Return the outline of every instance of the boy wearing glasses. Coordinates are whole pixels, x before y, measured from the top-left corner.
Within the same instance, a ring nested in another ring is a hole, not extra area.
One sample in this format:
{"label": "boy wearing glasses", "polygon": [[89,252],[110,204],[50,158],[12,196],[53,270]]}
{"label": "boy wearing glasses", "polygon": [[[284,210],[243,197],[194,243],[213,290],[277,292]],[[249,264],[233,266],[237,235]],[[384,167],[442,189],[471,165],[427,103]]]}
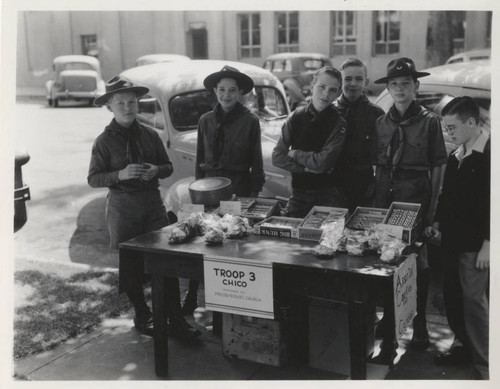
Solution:
{"label": "boy wearing glasses", "polygon": [[445,128],[454,143],[458,145],[458,149],[449,156],[444,176],[443,185],[433,225],[425,230],[427,237],[441,237],[444,261],[443,295],[448,322],[455,335],[455,340],[449,352],[435,356],[436,365],[459,365],[470,362],[474,365],[474,379],[488,379],[489,319],[489,301],[488,292],[490,255],[489,251],[490,235],[490,193],[491,151],[489,133],[481,129],[479,122],[479,107],[471,97],[466,96],[453,99],[441,110]]}
{"label": "boy wearing glasses", "polygon": [[342,77],[339,71],[331,67],[323,67],[316,72],[311,83],[312,98],[309,104],[294,111],[284,124],[282,130],[282,134],[272,153],[272,161],[273,165],[292,172],[292,196],[288,202],[286,216],[304,218],[314,205],[342,207],[343,202],[334,180],[333,171],[344,143],[346,130],[346,123],[339,112],[333,107],[332,102],[341,94]]}

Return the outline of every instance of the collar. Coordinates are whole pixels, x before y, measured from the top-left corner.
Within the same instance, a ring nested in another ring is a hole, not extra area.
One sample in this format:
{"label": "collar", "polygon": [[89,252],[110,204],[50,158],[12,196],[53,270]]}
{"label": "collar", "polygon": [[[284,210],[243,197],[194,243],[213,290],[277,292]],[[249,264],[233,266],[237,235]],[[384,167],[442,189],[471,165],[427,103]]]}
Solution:
{"label": "collar", "polygon": [[218,123],[222,124],[230,122],[234,120],[249,110],[239,102],[236,103],[232,110],[226,113],[218,102],[214,109],[216,120]]}
{"label": "collar", "polygon": [[342,94],[337,100],[336,100],[340,107],[344,108],[348,108],[352,106],[354,106],[365,103],[369,101],[368,97],[364,94],[361,95],[358,99],[353,102],[347,99],[343,93]]}
{"label": "collar", "polygon": [[325,117],[329,117],[331,115],[336,113],[337,112],[335,108],[331,105],[330,105],[320,112],[317,111],[314,107],[313,103],[311,102],[310,102],[307,107],[306,116],[307,114],[307,119],[311,121],[312,122],[314,122],[321,119]]}
{"label": "collar", "polygon": [[485,131],[481,129],[481,132],[471,148],[468,151],[463,144],[453,153],[459,162],[473,153],[472,152],[484,153],[484,150],[489,139],[489,134]]}
{"label": "collar", "polygon": [[106,128],[106,130],[108,130],[115,134],[115,135],[121,133],[127,133],[131,132],[139,127],[139,124],[135,118],[131,125],[127,128],[126,128],[122,126],[116,122],[115,118],[112,119],[112,120]]}
{"label": "collar", "polygon": [[392,120],[399,123],[410,120],[411,119],[419,114],[421,110],[420,106],[414,101],[412,101],[403,115],[400,114],[395,105],[395,104],[390,108],[389,113]]}

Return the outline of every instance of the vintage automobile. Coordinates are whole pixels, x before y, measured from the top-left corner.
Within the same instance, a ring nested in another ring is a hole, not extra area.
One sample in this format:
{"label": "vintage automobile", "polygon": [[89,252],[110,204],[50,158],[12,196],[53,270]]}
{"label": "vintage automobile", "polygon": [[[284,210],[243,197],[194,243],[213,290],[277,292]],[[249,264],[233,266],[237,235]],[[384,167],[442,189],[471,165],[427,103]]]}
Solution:
{"label": "vintage automobile", "polygon": [[330,58],[322,54],[316,53],[310,53],[292,52],[290,53],[284,53],[274,54],[266,58],[263,68],[272,72],[283,84],[287,97],[288,103],[293,111],[299,104],[304,101],[310,93],[310,85],[314,72],[324,66],[332,66]]}
{"label": "vintage automobile", "polygon": [[[442,109],[452,98],[466,95],[470,96],[477,102],[480,107],[480,119],[482,127],[486,130],[490,131],[491,78],[491,60],[477,60],[479,61],[466,62],[444,65],[426,69],[431,75],[419,79],[420,85],[416,98],[418,103],[426,107],[432,111],[440,115]],[[384,90],[374,102],[387,112],[392,105],[393,101],[387,90]],[[445,142],[448,153],[455,149],[456,145],[452,142],[450,136],[445,132],[443,132]]]}
{"label": "vintage automobile", "polygon": [[23,146],[17,145],[15,149],[14,182],[14,232],[16,232],[26,223],[27,219],[26,201],[30,200],[30,188],[24,183],[22,173],[22,166],[26,164],[31,158]]}
{"label": "vintage automobile", "polygon": [[135,66],[141,66],[149,64],[157,63],[172,62],[189,61],[191,59],[188,57],[183,55],[173,54],[148,54],[137,58],[135,62]]}
{"label": "vintage automobile", "polygon": [[486,49],[476,49],[463,52],[454,55],[447,59],[446,64],[465,62],[478,60],[489,59],[491,58],[491,49],[484,48]]}
{"label": "vintage automobile", "polygon": [[286,101],[286,96],[282,85],[272,73],[253,65],[227,61],[203,60],[193,60],[180,63],[165,63],[146,65],[125,70],[120,76],[134,84],[149,87],[150,93],[139,100],[139,109],[138,120],[146,126],[154,129],[160,134],[174,167],[173,175],[160,183],[167,210],[176,214],[180,210],[183,203],[191,203],[188,186],[194,179],[198,121],[201,115],[213,109],[217,102],[215,95],[207,91],[202,84],[206,76],[221,69],[225,65],[233,66],[248,75],[254,80],[255,86],[253,90],[242,97],[241,102],[260,118],[263,156],[266,181],[264,188],[260,195],[267,197],[279,196],[289,198],[291,191],[291,182],[289,173],[273,166],[271,162],[272,151],[281,133],[282,124],[290,111]]}
{"label": "vintage automobile", "polygon": [[60,101],[66,100],[77,101],[86,100],[89,106],[93,106],[94,98],[105,92],[105,85],[101,75],[100,63],[98,59],[94,57],[85,55],[66,55],[57,57],[53,61],[53,78],[45,83],[47,101],[49,106],[58,107]]}

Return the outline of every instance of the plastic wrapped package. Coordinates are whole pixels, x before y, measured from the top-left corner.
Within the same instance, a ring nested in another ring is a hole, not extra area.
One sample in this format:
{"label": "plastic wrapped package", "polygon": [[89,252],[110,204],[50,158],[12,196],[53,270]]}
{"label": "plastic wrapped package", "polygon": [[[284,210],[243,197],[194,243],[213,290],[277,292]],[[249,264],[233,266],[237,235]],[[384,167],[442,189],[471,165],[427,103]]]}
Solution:
{"label": "plastic wrapped package", "polygon": [[323,231],[320,239],[320,243],[315,249],[315,253],[318,257],[323,258],[332,258],[334,254],[338,249],[339,243],[342,237],[345,223],[345,219],[342,218],[322,225],[321,228]]}

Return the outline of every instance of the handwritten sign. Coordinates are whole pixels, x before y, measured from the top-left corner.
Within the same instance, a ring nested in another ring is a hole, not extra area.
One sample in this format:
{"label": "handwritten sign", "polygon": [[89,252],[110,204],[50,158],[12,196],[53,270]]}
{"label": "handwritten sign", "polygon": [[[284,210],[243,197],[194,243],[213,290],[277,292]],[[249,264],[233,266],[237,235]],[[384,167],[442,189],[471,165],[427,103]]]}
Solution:
{"label": "handwritten sign", "polygon": [[181,209],[177,214],[178,220],[180,221],[185,219],[191,215],[193,213],[200,212],[204,212],[204,205],[202,204],[193,204],[183,203]]}
{"label": "handwritten sign", "polygon": [[235,258],[204,256],[205,307],[209,310],[263,318],[274,319],[273,282],[271,263],[249,261]]}
{"label": "handwritten sign", "polygon": [[411,255],[404,261],[396,271],[394,275],[394,283],[393,287],[394,293],[395,323],[395,329],[396,337],[399,338],[403,336],[406,330],[408,325],[414,317],[416,313],[416,302],[417,288],[416,279],[417,275],[416,264],[416,255]]}
{"label": "handwritten sign", "polygon": [[224,215],[226,214],[235,215],[241,215],[241,202],[237,201],[220,201],[220,213]]}

